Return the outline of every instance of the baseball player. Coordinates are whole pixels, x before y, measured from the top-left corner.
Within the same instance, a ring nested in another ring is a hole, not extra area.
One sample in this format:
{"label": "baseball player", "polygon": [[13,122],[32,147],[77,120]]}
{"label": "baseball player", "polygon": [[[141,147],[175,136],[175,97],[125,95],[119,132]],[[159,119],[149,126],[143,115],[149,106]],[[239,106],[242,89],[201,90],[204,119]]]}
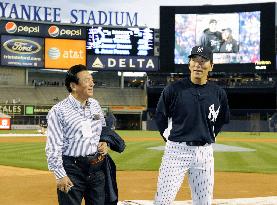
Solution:
{"label": "baseball player", "polygon": [[159,131],[166,142],[165,150],[160,167],[156,194],[154,204],[157,205],[169,205],[173,202],[187,172],[188,175],[190,188],[191,189],[193,205],[210,205],[212,202],[214,179],[214,166],[213,149],[211,144],[215,142],[215,138],[224,124],[229,122],[229,109],[227,97],[225,91],[216,85],[207,82],[208,74],[213,68],[213,53],[208,47],[198,46],[193,47],[189,56],[189,62],[190,78],[177,81],[169,85],[163,90],[158,103],[155,118]]}

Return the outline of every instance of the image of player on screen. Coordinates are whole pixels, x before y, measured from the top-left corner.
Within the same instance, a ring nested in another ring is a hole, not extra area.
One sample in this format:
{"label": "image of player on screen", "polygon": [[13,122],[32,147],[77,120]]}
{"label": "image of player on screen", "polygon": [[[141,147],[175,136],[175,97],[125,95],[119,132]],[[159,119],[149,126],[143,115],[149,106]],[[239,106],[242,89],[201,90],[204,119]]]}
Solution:
{"label": "image of player on screen", "polygon": [[230,28],[224,28],[226,29],[222,29],[222,43],[220,47],[220,52],[223,53],[234,53],[238,52],[239,48],[238,43],[238,41],[234,39],[232,33],[232,29]]}
{"label": "image of player on screen", "polygon": [[218,30],[217,25],[217,20],[215,19],[210,19],[209,23],[209,27],[205,29],[204,30],[200,38],[200,40],[199,42],[201,46],[209,47],[213,52],[219,52],[220,50],[220,46],[222,42],[222,33]]}

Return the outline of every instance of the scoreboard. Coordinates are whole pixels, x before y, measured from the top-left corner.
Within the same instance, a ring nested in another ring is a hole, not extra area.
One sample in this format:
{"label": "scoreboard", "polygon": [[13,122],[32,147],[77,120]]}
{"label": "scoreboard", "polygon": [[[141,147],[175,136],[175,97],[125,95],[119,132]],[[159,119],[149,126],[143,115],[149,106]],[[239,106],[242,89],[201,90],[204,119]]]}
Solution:
{"label": "scoreboard", "polygon": [[92,27],[87,29],[87,39],[86,48],[88,53],[92,54],[101,55],[101,54],[108,55],[114,55],[137,56],[154,56],[154,30],[149,28],[112,28],[96,27]]}

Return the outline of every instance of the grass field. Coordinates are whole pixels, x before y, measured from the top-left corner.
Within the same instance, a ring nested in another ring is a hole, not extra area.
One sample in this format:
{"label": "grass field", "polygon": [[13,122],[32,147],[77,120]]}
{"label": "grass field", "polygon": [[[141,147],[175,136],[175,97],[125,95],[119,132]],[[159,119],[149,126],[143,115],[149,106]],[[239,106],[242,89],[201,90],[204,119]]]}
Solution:
{"label": "grass field", "polygon": [[[277,137],[276,133],[259,133],[254,135],[251,133],[226,132],[224,133],[220,133],[217,140],[217,143],[254,149],[257,151],[251,152],[215,152],[215,171],[240,172],[269,173],[277,173]],[[125,140],[127,145],[125,150],[122,154],[111,152],[110,153],[116,164],[118,170],[158,170],[163,152],[155,150],[148,149],[149,147],[162,146],[164,143],[158,133],[153,131],[117,131]],[[45,142],[0,142],[0,164],[4,165],[37,169],[43,170],[47,170],[46,160],[44,148],[45,148]],[[0,134],[13,133],[38,133],[35,131],[0,131]]]}

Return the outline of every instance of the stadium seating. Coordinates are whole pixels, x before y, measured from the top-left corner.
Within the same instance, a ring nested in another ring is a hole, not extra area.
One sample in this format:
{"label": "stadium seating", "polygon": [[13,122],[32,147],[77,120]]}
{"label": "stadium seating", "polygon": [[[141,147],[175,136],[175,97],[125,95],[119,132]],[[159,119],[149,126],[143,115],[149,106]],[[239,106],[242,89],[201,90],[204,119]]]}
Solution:
{"label": "stadium seating", "polygon": [[[3,104],[5,103],[10,104],[27,104],[38,105],[36,104],[45,105],[50,105],[55,104],[59,101],[65,98],[68,94],[67,90],[63,87],[50,87],[18,86],[8,86],[0,85],[0,103]],[[135,88],[126,88],[122,89],[118,88],[94,88],[94,98],[98,100],[101,106],[123,105],[138,106],[146,106],[146,94],[144,90]]]}

